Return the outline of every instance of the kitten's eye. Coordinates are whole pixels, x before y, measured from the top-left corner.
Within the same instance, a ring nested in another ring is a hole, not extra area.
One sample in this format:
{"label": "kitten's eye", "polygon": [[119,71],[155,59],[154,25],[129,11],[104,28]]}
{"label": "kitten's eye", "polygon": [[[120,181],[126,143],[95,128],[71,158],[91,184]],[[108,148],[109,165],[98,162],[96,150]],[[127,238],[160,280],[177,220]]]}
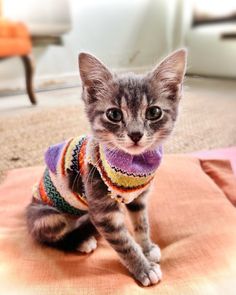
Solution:
{"label": "kitten's eye", "polygon": [[151,106],[153,107],[149,107],[146,111],[146,119],[149,120],[153,121],[156,120],[160,120],[162,118],[163,114],[162,110],[160,110],[162,109],[156,106]]}
{"label": "kitten's eye", "polygon": [[108,109],[106,112],[106,115],[109,120],[113,122],[120,122],[122,120],[123,116],[122,111],[120,109],[116,108],[110,108],[112,109]]}

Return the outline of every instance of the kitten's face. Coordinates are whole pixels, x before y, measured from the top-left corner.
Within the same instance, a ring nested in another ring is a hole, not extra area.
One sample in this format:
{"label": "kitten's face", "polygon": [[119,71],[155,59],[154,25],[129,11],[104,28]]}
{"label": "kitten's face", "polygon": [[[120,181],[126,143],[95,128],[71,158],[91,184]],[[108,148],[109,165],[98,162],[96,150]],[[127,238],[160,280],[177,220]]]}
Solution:
{"label": "kitten's face", "polygon": [[83,84],[83,100],[84,98],[87,113],[94,136],[102,143],[112,149],[120,149],[130,154],[140,154],[148,150],[153,150],[163,142],[172,131],[177,115],[179,101],[181,94],[182,82],[184,74],[186,53],[184,50],[180,50],[168,57],[150,73],[145,76],[132,75],[118,76],[114,75],[102,64],[94,57],[88,54],[80,53],[79,60],[80,72]]}

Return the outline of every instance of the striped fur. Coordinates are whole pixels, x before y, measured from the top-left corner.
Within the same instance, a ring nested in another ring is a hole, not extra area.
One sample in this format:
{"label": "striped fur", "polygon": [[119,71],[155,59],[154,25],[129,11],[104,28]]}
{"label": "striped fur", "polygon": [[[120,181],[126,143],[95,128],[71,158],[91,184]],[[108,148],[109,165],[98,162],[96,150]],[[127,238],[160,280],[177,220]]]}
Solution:
{"label": "striped fur", "polygon": [[[108,191],[98,171],[94,171],[93,181],[88,183],[86,187],[86,193],[88,200],[90,217],[92,222],[98,230],[101,235],[106,239],[118,254],[122,262],[134,276],[134,277],[144,285],[156,284],[161,278],[161,272],[159,266],[152,261],[148,260],[149,255],[148,251],[152,249],[153,245],[150,241],[148,236],[145,237],[145,242],[149,241],[149,245],[144,243],[145,246],[142,250],[142,245],[140,246],[129,233],[125,225],[124,218],[124,213],[121,204],[117,203],[114,208],[114,201],[108,197]],[[148,223],[143,223],[139,221],[138,226],[147,229]],[[89,171],[93,169],[91,165]]]}

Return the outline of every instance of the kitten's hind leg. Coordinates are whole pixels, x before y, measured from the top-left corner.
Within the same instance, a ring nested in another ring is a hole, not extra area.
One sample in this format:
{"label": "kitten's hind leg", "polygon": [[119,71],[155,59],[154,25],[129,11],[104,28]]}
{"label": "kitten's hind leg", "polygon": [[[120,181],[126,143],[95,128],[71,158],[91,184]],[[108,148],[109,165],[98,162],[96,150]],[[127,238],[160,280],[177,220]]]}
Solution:
{"label": "kitten's hind leg", "polygon": [[91,222],[88,214],[86,212],[86,214],[78,219],[76,223],[76,227],[71,231],[66,234],[63,239],[60,240],[55,243],[54,244],[55,247],[62,249],[66,251],[76,251],[74,250],[84,253],[89,253],[96,249],[97,245],[97,242],[95,238],[96,237],[100,236],[99,235],[97,230]]}
{"label": "kitten's hind leg", "polygon": [[90,236],[89,238],[80,244],[77,248],[78,251],[82,253],[87,253],[87,254],[92,252],[93,251],[97,248],[97,241],[95,237],[94,236]]}
{"label": "kitten's hind leg", "polygon": [[[97,231],[90,221],[88,214],[86,213],[82,216],[76,219],[62,213],[54,207],[42,204],[32,203],[27,207],[27,223],[29,231],[34,238],[39,242],[67,251],[79,250],[79,246],[81,245],[91,237],[97,234]],[[95,248],[93,245],[93,251]]]}
{"label": "kitten's hind leg", "polygon": [[65,216],[59,211],[55,208],[51,206],[42,204],[35,203],[31,203],[26,209],[26,213],[28,229],[30,233],[38,242],[45,243],[52,243],[59,240],[63,238],[68,231],[69,231],[71,226]]}

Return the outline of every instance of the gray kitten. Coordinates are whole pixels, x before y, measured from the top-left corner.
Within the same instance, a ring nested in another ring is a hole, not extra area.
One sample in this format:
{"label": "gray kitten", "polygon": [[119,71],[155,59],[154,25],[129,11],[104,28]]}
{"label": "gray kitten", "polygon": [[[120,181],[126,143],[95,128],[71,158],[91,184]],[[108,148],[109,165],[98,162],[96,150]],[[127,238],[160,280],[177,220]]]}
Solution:
{"label": "gray kitten", "polygon": [[[110,72],[103,64],[92,55],[85,53],[79,54],[79,66],[83,87],[82,97],[85,103],[85,108],[91,125],[92,135],[89,139],[89,154],[93,157],[96,153],[98,147],[108,150],[113,155],[107,154],[115,163],[120,156],[121,167],[125,166],[126,158],[138,159],[139,163],[143,157],[142,167],[146,167],[145,157],[153,166],[153,154],[158,148],[161,156],[161,144],[169,135],[173,129],[177,116],[186,64],[186,51],[182,49],[173,53],[165,59],[151,72],[146,75],[140,75],[128,74],[119,76]],[[88,160],[83,173],[73,168],[66,169],[66,176],[70,193],[85,195],[88,208],[87,211],[77,209],[75,217],[64,210],[60,210],[61,203],[53,204],[42,199],[33,198],[31,203],[27,208],[27,218],[29,231],[37,241],[66,250],[76,250],[88,253],[94,250],[97,246],[96,238],[100,233],[118,254],[124,264],[131,273],[143,286],[147,286],[158,283],[162,276],[159,264],[161,255],[159,247],[152,242],[149,235],[149,226],[146,207],[148,186],[141,186],[137,193],[128,195],[128,199],[118,194],[112,198],[109,185],[102,176],[99,163]],[[134,226],[135,240],[125,226],[123,206],[127,207]],[[50,176],[57,182],[58,175],[49,171],[54,169],[46,158],[49,169],[45,171],[44,178],[49,182]],[[49,192],[54,196],[58,194],[55,188]],[[122,174],[122,168],[115,171]],[[132,172],[129,177],[133,178]]]}

